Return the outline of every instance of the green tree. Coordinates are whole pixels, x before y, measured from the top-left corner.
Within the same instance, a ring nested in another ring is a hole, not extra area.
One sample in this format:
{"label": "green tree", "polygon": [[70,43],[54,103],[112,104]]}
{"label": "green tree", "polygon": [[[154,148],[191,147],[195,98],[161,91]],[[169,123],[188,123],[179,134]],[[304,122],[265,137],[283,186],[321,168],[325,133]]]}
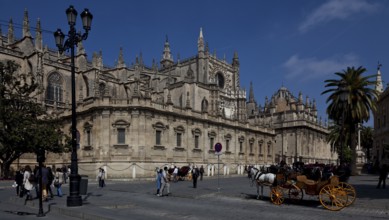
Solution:
{"label": "green tree", "polygon": [[[341,126],[337,124],[334,124],[329,127],[330,134],[327,136],[327,140],[330,144],[330,145],[335,147],[338,154],[339,155],[343,155],[343,161],[348,163],[352,161],[352,157],[350,148],[348,147],[351,145],[347,144],[350,142],[350,135],[341,135],[342,126]],[[348,130],[346,129],[348,128],[344,129],[342,130]]]}
{"label": "green tree", "polygon": [[325,80],[327,90],[321,93],[324,94],[330,94],[326,101],[329,104],[326,111],[330,119],[334,120],[342,128],[339,134],[344,137],[350,135],[350,147],[352,154],[351,168],[352,174],[356,174],[356,164],[357,124],[360,123],[367,122],[370,117],[371,111],[376,109],[376,105],[375,101],[377,97],[377,92],[372,88],[376,82],[369,80],[376,75],[365,76],[361,75],[367,70],[362,67],[355,68],[353,67],[347,67],[347,69],[342,72],[337,72],[335,73],[340,79],[333,79]]}
{"label": "green tree", "polygon": [[11,61],[0,62],[0,159],[1,171],[0,175],[3,177],[9,177],[10,166],[15,160],[25,153],[34,153],[40,147],[52,152],[62,152],[65,137],[60,130],[60,125],[59,121],[46,115],[44,109],[36,101],[36,96],[40,94],[39,87],[32,73],[23,73],[19,71],[20,66]]}
{"label": "green tree", "polygon": [[366,157],[369,161],[371,159],[370,150],[371,150],[373,146],[373,142],[374,132],[373,128],[364,126],[362,126],[361,129],[361,147],[365,149],[366,153]]}

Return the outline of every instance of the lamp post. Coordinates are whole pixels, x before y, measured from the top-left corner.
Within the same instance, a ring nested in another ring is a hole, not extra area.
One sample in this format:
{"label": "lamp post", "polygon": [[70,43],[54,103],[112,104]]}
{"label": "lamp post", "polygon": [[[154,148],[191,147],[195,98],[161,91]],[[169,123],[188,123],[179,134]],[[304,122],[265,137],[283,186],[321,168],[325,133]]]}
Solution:
{"label": "lamp post", "polygon": [[39,191],[39,195],[38,193],[39,199],[39,210],[37,216],[38,217],[44,217],[45,215],[43,211],[42,196],[43,189],[42,176],[42,170],[43,162],[45,162],[45,149],[39,147],[37,153],[36,151],[37,157],[37,161],[39,164],[39,173],[38,177]]}
{"label": "lamp post", "polygon": [[55,41],[60,53],[70,49],[71,55],[71,83],[72,105],[72,127],[71,129],[72,133],[72,137],[71,170],[69,188],[70,194],[67,198],[67,206],[82,206],[82,200],[80,194],[80,181],[81,177],[78,173],[77,150],[76,108],[75,80],[75,60],[74,50],[78,43],[82,41],[87,39],[89,30],[91,29],[91,24],[93,16],[87,8],[80,14],[85,32],[85,34],[77,33],[75,28],[77,12],[72,5],[66,11],[68,22],[70,29],[68,33],[68,37],[66,41],[64,41],[65,36],[59,28],[54,34]]}

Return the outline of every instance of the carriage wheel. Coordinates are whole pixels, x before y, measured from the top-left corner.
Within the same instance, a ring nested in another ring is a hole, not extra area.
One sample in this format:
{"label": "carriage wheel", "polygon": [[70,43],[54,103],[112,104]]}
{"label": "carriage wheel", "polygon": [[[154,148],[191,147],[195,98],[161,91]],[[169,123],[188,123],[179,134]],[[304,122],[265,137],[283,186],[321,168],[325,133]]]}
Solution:
{"label": "carriage wheel", "polygon": [[292,185],[289,190],[288,194],[289,196],[289,200],[290,198],[291,202],[296,203],[300,202],[303,198],[303,190],[297,186],[296,185]]}
{"label": "carriage wheel", "polygon": [[336,211],[340,210],[345,207],[345,206],[347,202],[347,195],[341,187],[329,185],[325,185],[320,191],[319,196],[320,201],[323,207],[329,210]]}
{"label": "carriage wheel", "polygon": [[277,186],[278,187],[272,187],[271,190],[270,194],[270,198],[273,204],[280,205],[282,204],[284,200],[282,191],[281,187]]}
{"label": "carriage wheel", "polygon": [[347,194],[347,202],[345,206],[349,206],[349,205],[353,204],[356,198],[356,193],[355,188],[351,185],[345,182],[340,182],[338,186],[338,187],[342,188],[342,192]]}

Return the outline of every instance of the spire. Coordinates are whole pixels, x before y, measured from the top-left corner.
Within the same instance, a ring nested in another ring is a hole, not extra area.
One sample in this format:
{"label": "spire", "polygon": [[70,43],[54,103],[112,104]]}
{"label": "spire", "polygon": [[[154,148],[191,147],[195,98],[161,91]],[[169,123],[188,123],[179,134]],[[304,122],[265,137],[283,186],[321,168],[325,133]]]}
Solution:
{"label": "spire", "polygon": [[97,60],[97,66],[101,71],[103,68],[103,59],[102,50],[100,50],[99,53]]}
{"label": "spire", "polygon": [[311,106],[311,102],[309,100],[309,96],[306,96],[305,99],[305,108],[309,110],[308,111],[310,110]]}
{"label": "spire", "polygon": [[81,55],[86,53],[85,50],[85,49],[82,42],[84,41],[81,41],[77,43],[77,55]]}
{"label": "spire", "polygon": [[303,104],[303,96],[301,91],[300,90],[298,100],[298,104],[301,104],[299,105]]}
{"label": "spire", "polygon": [[23,29],[23,37],[31,37],[31,35],[29,25],[28,13],[27,9],[25,9],[24,14]]}
{"label": "spire", "polygon": [[139,57],[139,61],[141,66],[143,66],[144,65],[142,52],[140,52]]}
{"label": "spire", "polygon": [[158,66],[154,58],[153,57],[152,63],[152,67],[153,71],[157,72],[158,68]]}
{"label": "spire", "polygon": [[42,46],[42,36],[41,25],[40,20],[38,17],[36,28],[35,46],[35,47],[37,50],[41,50],[43,49]]}
{"label": "spire", "polygon": [[315,110],[317,110],[317,106],[316,101],[317,100],[313,99],[312,109]]}
{"label": "spire", "polygon": [[14,43],[14,30],[12,18],[11,18],[9,22],[8,33],[8,43],[9,45]]}
{"label": "spire", "polygon": [[254,103],[254,95],[252,81],[250,83],[249,100],[249,103]]}
{"label": "spire", "polygon": [[167,67],[173,64],[174,62],[171,54],[170,47],[168,40],[168,36],[166,34],[166,40],[164,45],[164,49],[162,58],[161,63],[164,66],[162,67]]}
{"label": "spire", "polygon": [[384,91],[383,87],[383,83],[380,69],[382,65],[382,63],[381,65],[378,61],[377,72],[376,81],[375,90],[380,94]]}
{"label": "spire", "polygon": [[200,32],[198,40],[198,52],[200,53],[204,52],[204,39],[203,35],[202,28],[200,28]]}
{"label": "spire", "polygon": [[238,53],[235,51],[233,56],[232,65],[233,66],[239,66],[239,62]]}
{"label": "spire", "polygon": [[174,105],[173,104],[171,96],[170,90],[168,90],[167,100],[166,104],[170,105]]}
{"label": "spire", "polygon": [[126,66],[124,61],[123,54],[123,49],[124,48],[120,47],[119,55],[118,59],[117,68],[122,68]]}

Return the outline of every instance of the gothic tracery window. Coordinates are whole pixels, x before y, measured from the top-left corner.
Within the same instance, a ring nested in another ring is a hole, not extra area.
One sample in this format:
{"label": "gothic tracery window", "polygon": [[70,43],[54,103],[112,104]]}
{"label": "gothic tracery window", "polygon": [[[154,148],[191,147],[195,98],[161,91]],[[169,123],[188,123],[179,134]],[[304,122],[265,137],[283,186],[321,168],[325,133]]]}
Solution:
{"label": "gothic tracery window", "polygon": [[100,97],[104,96],[105,94],[106,87],[104,83],[100,83],[102,84],[99,84],[99,91]]}
{"label": "gothic tracery window", "polygon": [[224,89],[224,84],[225,82],[224,77],[222,73],[218,72],[216,75],[216,84],[220,87],[218,88]]}
{"label": "gothic tracery window", "polygon": [[59,73],[52,73],[48,78],[47,94],[46,95],[47,100],[59,102],[62,102],[63,100],[63,85],[62,87],[63,82],[62,78]]}

